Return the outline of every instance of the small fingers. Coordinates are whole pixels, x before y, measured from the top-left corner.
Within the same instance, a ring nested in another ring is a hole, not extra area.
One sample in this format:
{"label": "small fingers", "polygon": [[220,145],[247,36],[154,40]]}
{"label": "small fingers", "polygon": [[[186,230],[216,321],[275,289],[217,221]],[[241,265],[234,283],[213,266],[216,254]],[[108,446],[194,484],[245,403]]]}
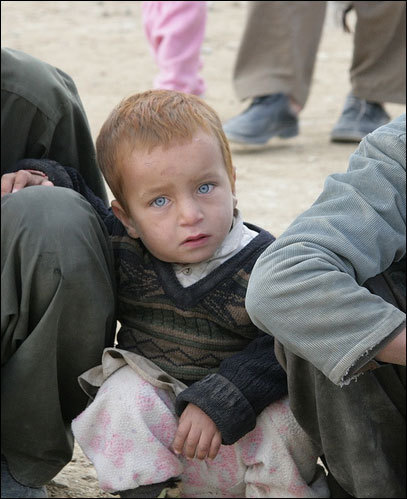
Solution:
{"label": "small fingers", "polygon": [[196,458],[202,460],[206,458],[210,449],[211,445],[212,437],[211,435],[206,435],[202,433],[199,440],[196,450]]}
{"label": "small fingers", "polygon": [[189,422],[186,423],[181,421],[179,424],[172,446],[174,451],[177,455],[182,453],[185,441],[189,433],[191,427],[191,423]]}
{"label": "small fingers", "polygon": [[212,440],[208,454],[208,458],[211,459],[215,459],[219,451],[222,442],[222,438],[220,433],[221,432],[217,431]]}
{"label": "small fingers", "polygon": [[185,443],[184,446],[184,456],[192,460],[195,456],[197,446],[200,439],[201,434],[201,430],[195,430],[194,432],[193,428],[189,433]]}

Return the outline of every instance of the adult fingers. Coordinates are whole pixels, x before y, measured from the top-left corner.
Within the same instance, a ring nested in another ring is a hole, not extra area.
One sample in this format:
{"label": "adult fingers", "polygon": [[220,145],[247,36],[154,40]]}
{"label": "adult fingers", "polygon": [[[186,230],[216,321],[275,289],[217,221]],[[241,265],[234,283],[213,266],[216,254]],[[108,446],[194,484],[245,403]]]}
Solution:
{"label": "adult fingers", "polygon": [[15,175],[14,182],[11,193],[12,192],[16,192],[22,189],[28,185],[31,185],[31,179],[33,176],[27,171],[23,170],[19,170]]}
{"label": "adult fingers", "polygon": [[36,185],[51,186],[55,186],[47,177],[43,177],[38,175],[34,175],[29,172],[24,170],[21,170],[15,173],[4,174],[1,178],[1,197],[7,194],[16,192],[28,186]]}

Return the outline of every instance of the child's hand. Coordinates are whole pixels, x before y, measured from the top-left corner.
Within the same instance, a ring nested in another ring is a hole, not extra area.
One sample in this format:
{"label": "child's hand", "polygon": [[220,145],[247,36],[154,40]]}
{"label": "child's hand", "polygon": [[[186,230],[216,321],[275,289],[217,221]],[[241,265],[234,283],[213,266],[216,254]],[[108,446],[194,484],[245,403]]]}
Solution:
{"label": "child's hand", "polygon": [[195,457],[201,460],[207,458],[214,459],[218,453],[222,440],[221,435],[215,424],[207,414],[194,404],[189,403],[181,415],[178,428],[172,445],[175,453],[179,454],[183,453],[186,457],[191,459]]}
{"label": "child's hand", "polygon": [[29,170],[20,170],[15,173],[10,173],[2,175],[1,180],[1,197],[7,194],[16,192],[26,187],[31,186],[37,185],[52,186],[54,185],[48,178],[45,174],[39,171]]}

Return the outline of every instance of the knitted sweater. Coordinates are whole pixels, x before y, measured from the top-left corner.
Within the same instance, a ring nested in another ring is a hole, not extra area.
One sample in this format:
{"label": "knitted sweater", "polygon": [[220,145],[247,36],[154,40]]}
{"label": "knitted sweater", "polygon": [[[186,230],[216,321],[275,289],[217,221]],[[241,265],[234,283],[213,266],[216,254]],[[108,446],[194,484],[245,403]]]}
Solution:
{"label": "knitted sweater", "polygon": [[257,415],[268,405],[287,394],[286,377],[274,354],[274,342],[272,337],[263,333],[251,321],[245,309],[246,290],[251,270],[258,257],[274,240],[271,234],[250,224],[245,225],[259,233],[247,246],[208,275],[193,285],[183,288],[176,277],[171,264],[159,260],[149,253],[140,240],[129,237],[123,225],[104,204],[86,185],[76,170],[48,160],[22,160],[15,169],[35,169],[43,171],[55,185],[75,189],[88,200],[105,222],[114,250],[119,308],[117,318],[122,326],[118,334],[118,348],[129,350],[148,358],[168,373],[190,386],[177,397],[176,409],[179,416],[190,401],[208,414],[220,430],[224,444],[232,444],[255,427]]}
{"label": "knitted sweater", "polygon": [[171,264],[158,260],[147,251],[141,242],[128,236],[126,232],[112,237],[112,241],[117,269],[119,304],[119,317],[122,327],[118,335],[118,347],[141,355],[153,361],[171,375],[188,383],[196,381],[211,373],[216,372],[223,360],[241,351],[253,340],[259,336],[259,331],[250,320],[245,308],[245,296],[250,272],[258,256],[272,241],[271,236],[264,231],[260,231],[259,235],[234,257],[230,258],[207,276],[187,288],[182,287],[176,277]]}

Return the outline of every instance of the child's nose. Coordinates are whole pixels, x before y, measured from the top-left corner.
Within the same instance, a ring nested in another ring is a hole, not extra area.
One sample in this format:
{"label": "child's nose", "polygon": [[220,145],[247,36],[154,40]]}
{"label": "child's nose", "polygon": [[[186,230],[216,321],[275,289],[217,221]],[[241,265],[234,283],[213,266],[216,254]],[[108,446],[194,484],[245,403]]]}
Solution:
{"label": "child's nose", "polygon": [[180,225],[194,225],[203,219],[203,214],[199,203],[192,199],[186,199],[179,203],[179,221]]}

